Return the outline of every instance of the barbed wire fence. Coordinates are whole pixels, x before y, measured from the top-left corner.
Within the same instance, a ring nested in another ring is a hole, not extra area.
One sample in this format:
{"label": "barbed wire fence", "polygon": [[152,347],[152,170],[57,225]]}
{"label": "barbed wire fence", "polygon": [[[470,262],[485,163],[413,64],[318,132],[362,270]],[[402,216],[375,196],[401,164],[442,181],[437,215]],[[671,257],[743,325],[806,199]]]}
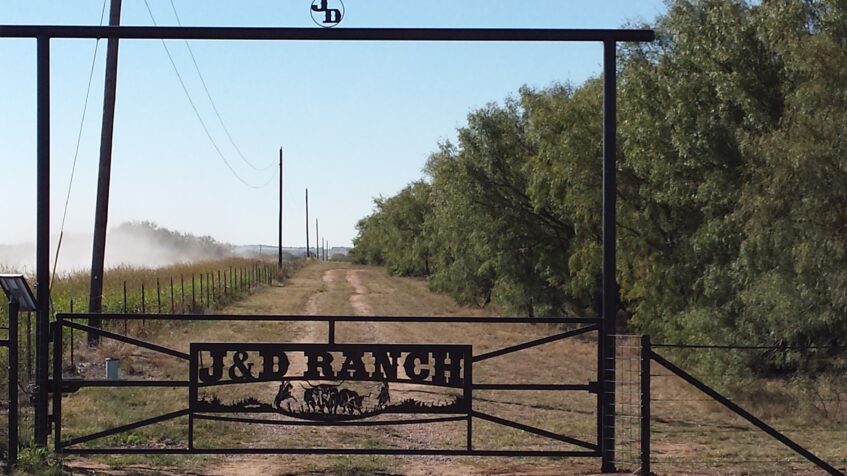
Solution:
{"label": "barbed wire fence", "polygon": [[[208,312],[249,296],[260,286],[283,281],[303,264],[298,260],[289,260],[284,263],[283,269],[278,269],[276,264],[260,262],[250,265],[205,270],[183,277],[168,275],[139,280],[122,282],[122,293],[110,295],[108,312],[178,314]],[[17,380],[18,400],[18,441],[21,448],[31,446],[34,440],[34,407],[35,313],[23,311],[19,314],[17,330],[18,356],[18,376]],[[9,429],[9,345],[0,345],[0,453],[8,455]],[[80,297],[72,294],[63,294],[54,298],[51,312],[78,312],[87,309],[87,296]],[[83,333],[74,334],[73,329],[67,329],[67,349],[69,353],[71,367],[75,367],[83,350],[87,348]],[[5,299],[0,298],[0,341],[8,340],[8,316]],[[127,335],[144,331],[143,327],[130,328],[124,323],[117,323],[112,330]]]}

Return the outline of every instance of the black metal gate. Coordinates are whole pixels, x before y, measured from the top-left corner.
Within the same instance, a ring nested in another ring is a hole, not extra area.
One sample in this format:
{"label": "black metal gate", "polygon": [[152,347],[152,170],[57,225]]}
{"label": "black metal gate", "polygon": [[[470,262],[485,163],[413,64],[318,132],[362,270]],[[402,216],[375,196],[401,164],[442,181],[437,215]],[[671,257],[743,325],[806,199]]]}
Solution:
{"label": "black metal gate", "polygon": [[[282,316],[172,315],[102,314],[104,320],[128,319],[236,322],[315,322],[327,324],[326,343],[224,342],[191,342],[187,352],[74,322],[89,317],[85,314],[59,314],[53,324],[53,415],[55,452],[71,454],[304,454],[600,457],[599,439],[591,442],[474,410],[474,390],[526,390],[560,392],[587,392],[601,397],[598,382],[572,383],[541,382],[525,384],[509,383],[509,374],[500,382],[478,383],[473,380],[473,364],[524,350],[599,330],[599,318],[493,318]],[[461,449],[335,448],[239,448],[201,447],[195,444],[195,422],[200,420],[265,425],[330,427],[412,425],[463,421],[466,437]],[[161,353],[185,361],[185,378],[180,380],[90,380],[63,378],[63,329],[75,329]],[[90,434],[63,440],[62,395],[88,387],[185,388],[185,408]],[[348,344],[336,342],[335,329],[338,322],[363,324],[374,323],[417,324],[525,325],[554,324],[562,331],[545,337],[475,355],[472,345],[429,343],[403,344]],[[140,448],[81,446],[99,439],[187,415],[187,439],[181,447]],[[568,445],[577,449],[548,450],[474,449],[473,422],[480,419]],[[391,399],[391,385],[396,383],[433,386],[453,391],[451,399],[437,404]],[[220,386],[280,383],[275,394],[264,392],[237,401],[227,401],[213,391]],[[378,395],[368,397],[344,385],[352,382],[376,384]],[[301,357],[304,365],[297,371],[292,364]],[[293,383],[299,383],[303,393],[296,395]],[[569,330],[560,329],[562,325],[577,326]]]}
{"label": "black metal gate", "polygon": [[[615,471],[615,346],[614,337],[618,296],[615,274],[616,266],[616,162],[617,110],[616,106],[617,68],[617,43],[653,41],[656,35],[652,30],[576,29],[485,29],[379,28],[345,28],[333,29],[311,28],[153,27],[130,27],[22,25],[0,25],[0,37],[36,39],[37,46],[37,206],[36,267],[37,287],[36,360],[35,443],[46,447],[49,428],[48,402],[50,389],[56,390],[62,376],[56,374],[52,387],[49,381],[50,309],[50,147],[50,59],[52,39],[79,38],[217,40],[340,41],[489,42],[597,42],[603,44],[603,81],[604,85],[602,201],[602,319],[593,321],[598,333],[597,408],[597,443],[586,448],[585,455],[602,456],[602,471]],[[61,397],[54,394],[55,413],[54,420],[59,421]],[[59,318],[57,328],[68,325]],[[54,368],[60,365],[54,358]]]}

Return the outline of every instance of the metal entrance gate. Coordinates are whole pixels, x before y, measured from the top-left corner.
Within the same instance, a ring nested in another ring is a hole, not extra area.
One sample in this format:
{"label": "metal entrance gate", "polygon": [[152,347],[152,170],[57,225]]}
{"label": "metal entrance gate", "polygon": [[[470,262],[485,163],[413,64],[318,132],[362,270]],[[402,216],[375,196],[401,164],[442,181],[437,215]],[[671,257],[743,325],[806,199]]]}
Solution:
{"label": "metal entrance gate", "polygon": [[[74,322],[91,316],[87,314],[59,314],[53,324],[53,379],[51,383],[53,400],[54,448],[60,454],[310,454],[600,457],[600,435],[592,442],[480,412],[474,408],[474,390],[585,392],[597,395],[598,407],[601,399],[598,382],[572,383],[545,382],[531,383],[509,383],[510,375],[503,375],[501,382],[477,383],[473,377],[474,364],[599,330],[599,318],[504,318],[247,316],[102,314],[103,321],[128,319],[222,322],[300,322],[323,323],[327,326],[325,343],[259,342],[190,342],[188,352]],[[336,448],[248,448],[200,447],[195,440],[195,423],[200,420],[247,424],[329,427],[363,427],[463,422],[466,438],[460,449]],[[90,380],[62,378],[64,330],[73,329],[111,339],[179,359],[185,363],[185,378],[177,380]],[[337,323],[452,324],[497,326],[549,324],[575,326],[548,336],[476,354],[471,345],[430,343],[402,344],[346,344],[335,341]],[[92,387],[185,388],[185,408],[90,434],[63,439],[62,395]],[[187,438],[183,445],[164,448],[141,448],[80,446],[107,437],[187,416]],[[474,449],[473,424],[477,419],[530,433],[577,449],[547,450]],[[450,400],[431,403],[390,398],[392,384],[426,386],[444,390]],[[256,386],[267,391],[251,393],[250,398],[228,401],[221,394],[208,391],[223,386]],[[378,394],[369,396],[348,387],[351,382],[375,384]],[[296,358],[303,356],[306,364],[296,369]],[[298,394],[294,382],[304,391]],[[338,353],[345,359],[334,359]]]}
{"label": "metal entrance gate", "polygon": [[[616,266],[616,72],[617,42],[647,42],[655,40],[655,33],[651,30],[549,29],[470,29],[388,28],[332,28],[140,27],[17,25],[0,25],[0,37],[36,39],[37,45],[37,212],[36,265],[37,289],[35,443],[46,447],[49,428],[48,402],[50,395],[49,369],[50,321],[50,147],[50,59],[52,39],[103,39],[251,40],[302,41],[527,42],[597,42],[603,44],[604,98],[603,124],[602,235],[602,319],[596,322],[598,337],[598,408],[598,448],[590,454],[602,456],[602,471],[614,472],[615,448],[615,342],[611,335],[615,333],[618,296],[615,274]],[[54,396],[54,403],[61,404],[61,398]]]}

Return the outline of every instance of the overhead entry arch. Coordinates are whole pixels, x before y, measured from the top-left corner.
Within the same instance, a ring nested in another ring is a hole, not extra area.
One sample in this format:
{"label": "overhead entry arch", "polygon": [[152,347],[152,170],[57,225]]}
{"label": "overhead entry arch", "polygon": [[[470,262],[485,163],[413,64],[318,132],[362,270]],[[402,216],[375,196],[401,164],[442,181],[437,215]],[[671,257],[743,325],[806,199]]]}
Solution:
{"label": "overhead entry arch", "polygon": [[602,185],[602,319],[598,320],[597,413],[597,453],[591,455],[602,457],[602,471],[614,471],[615,425],[615,346],[614,339],[617,286],[615,278],[616,260],[616,47],[618,42],[648,42],[656,39],[653,30],[611,29],[558,29],[414,28],[290,28],[95,26],[3,25],[0,29],[0,37],[37,39],[37,233],[36,246],[38,305],[36,332],[36,372],[37,392],[35,425],[36,443],[43,446],[47,443],[49,377],[48,373],[50,310],[49,281],[50,153],[50,44],[52,39],[80,38],[85,39],[111,38],[126,39],[320,41],[481,42],[598,42],[604,44],[603,178]]}

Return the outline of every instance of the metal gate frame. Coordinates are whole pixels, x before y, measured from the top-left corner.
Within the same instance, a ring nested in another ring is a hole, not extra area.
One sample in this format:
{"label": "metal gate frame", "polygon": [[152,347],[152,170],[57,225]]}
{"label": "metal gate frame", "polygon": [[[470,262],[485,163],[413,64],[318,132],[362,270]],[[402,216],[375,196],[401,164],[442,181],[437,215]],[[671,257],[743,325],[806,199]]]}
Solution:
{"label": "metal gate frame", "polygon": [[781,432],[766,423],[730,399],[653,350],[654,347],[664,348],[685,347],[674,345],[653,345],[649,335],[643,335],[641,339],[641,386],[641,474],[651,475],[651,362],[656,363],[698,390],[714,401],[748,422],[774,439],[778,441],[817,467],[834,476],[845,476],[842,472]]}
{"label": "metal gate frame", "polygon": [[49,268],[50,264],[50,45],[51,39],[103,39],[241,40],[314,41],[511,42],[598,42],[604,45],[603,62],[604,105],[603,118],[602,227],[602,319],[598,324],[598,403],[597,433],[603,472],[614,472],[615,432],[615,342],[611,335],[615,333],[618,296],[616,277],[616,236],[617,42],[649,42],[655,39],[655,31],[627,29],[551,29],[421,28],[317,28],[187,27],[0,25],[0,38],[31,38],[37,40],[37,206],[36,267],[38,307],[36,325],[36,395],[35,442],[46,447],[49,428],[48,409],[49,378],[48,373],[50,314]]}
{"label": "metal gate frame", "polygon": [[18,426],[19,418],[18,395],[19,346],[18,337],[19,311],[22,307],[18,299],[12,296],[8,302],[8,314],[7,339],[0,339],[0,347],[5,347],[7,351],[7,376],[8,394],[7,398],[8,406],[8,431],[7,440],[8,448],[6,456],[6,469],[8,473],[17,463],[19,436]]}
{"label": "metal gate frame", "polygon": [[[466,361],[464,393],[468,407],[467,412],[455,417],[433,419],[428,422],[466,421],[467,427],[465,449],[418,449],[372,448],[362,449],[340,448],[197,448],[194,444],[194,419],[234,421],[243,419],[214,417],[192,408],[196,381],[197,363],[190,354],[139,339],[73,322],[95,314],[64,314],[56,315],[52,331],[54,377],[51,381],[55,452],[67,454],[303,454],[489,456],[600,457],[599,441],[594,443],[473,410],[473,390],[522,390],[601,393],[597,382],[582,384],[548,383],[517,384],[509,383],[472,383],[473,364],[599,330],[601,319],[592,318],[422,317],[284,316],[180,315],[96,314],[104,320],[141,320],[229,322],[312,322],[327,324],[326,346],[338,345],[335,335],[336,323],[455,324],[495,325],[500,324],[536,325],[540,323],[581,326],[548,336],[475,355],[471,354],[471,346],[466,346],[470,359]],[[189,388],[187,408],[67,440],[62,440],[62,395],[90,387],[105,388],[143,387],[148,388]],[[63,378],[63,331],[66,327],[137,346],[186,361],[186,380],[88,380]],[[115,447],[75,448],[76,445],[188,415],[188,438],[186,446],[176,448],[125,448]],[[473,447],[473,419],[482,420],[582,448],[578,451],[524,450],[478,450]],[[371,426],[377,424],[406,424],[410,422],[348,422],[334,426]],[[308,422],[276,422],[282,424],[310,425]],[[237,423],[269,423],[245,420]],[[314,346],[314,342],[291,345]],[[312,423],[316,425],[333,426],[333,424]],[[235,345],[249,346],[257,344],[244,343]],[[422,419],[411,423],[428,423]]]}

